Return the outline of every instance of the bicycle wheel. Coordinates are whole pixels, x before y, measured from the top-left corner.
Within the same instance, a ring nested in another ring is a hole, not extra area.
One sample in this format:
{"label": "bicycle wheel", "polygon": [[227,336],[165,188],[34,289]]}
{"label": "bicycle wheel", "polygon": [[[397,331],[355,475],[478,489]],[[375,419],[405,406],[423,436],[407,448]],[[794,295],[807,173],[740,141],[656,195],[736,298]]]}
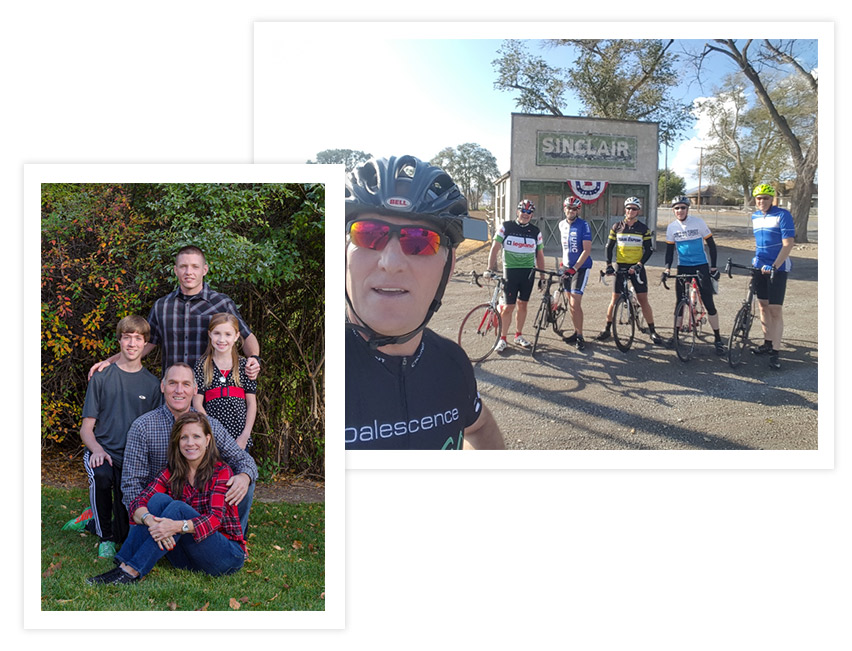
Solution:
{"label": "bicycle wheel", "polygon": [[622,295],[617,298],[613,311],[612,332],[616,344],[619,350],[626,352],[630,349],[635,335],[636,320],[632,313],[632,306],[628,300]]}
{"label": "bicycle wheel", "polygon": [[732,332],[728,342],[728,362],[731,367],[735,368],[742,363],[742,355],[748,343],[750,330],[754,316],[749,305],[743,305],[738,312],[735,318]]}
{"label": "bicycle wheel", "polygon": [[636,328],[643,334],[647,332],[647,328],[642,310],[637,298],[635,292],[631,292],[631,300],[633,308],[633,312]]}
{"label": "bicycle wheel", "polygon": [[684,298],[679,302],[675,312],[674,332],[675,342],[675,346],[678,357],[684,362],[688,362],[695,348],[696,338],[696,324],[694,318],[694,313],[688,300]]}
{"label": "bicycle wheel", "polygon": [[544,295],[539,307],[533,326],[535,331],[531,353],[534,357],[535,355],[541,331],[547,328],[548,307],[546,302],[550,301],[550,296]]}
{"label": "bicycle wheel", "polygon": [[470,361],[475,362],[484,360],[496,347],[500,339],[502,324],[501,315],[488,302],[475,307],[464,317],[458,335],[458,343],[469,357]]}
{"label": "bicycle wheel", "polygon": [[570,310],[569,302],[566,293],[560,289],[558,290],[558,297],[555,303],[556,307],[553,314],[554,318],[553,325],[554,332],[558,335],[563,335],[565,319]]}

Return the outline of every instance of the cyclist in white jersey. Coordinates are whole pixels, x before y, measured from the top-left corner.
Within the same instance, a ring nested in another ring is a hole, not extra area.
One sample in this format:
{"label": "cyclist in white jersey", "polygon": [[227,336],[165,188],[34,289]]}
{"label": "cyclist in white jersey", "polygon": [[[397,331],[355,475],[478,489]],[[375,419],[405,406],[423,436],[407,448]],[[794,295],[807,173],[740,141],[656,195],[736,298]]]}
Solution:
{"label": "cyclist in white jersey", "polygon": [[[717,251],[713,235],[703,219],[688,214],[690,200],[685,196],[677,196],[672,201],[672,209],[676,218],[667,226],[666,237],[667,245],[664,274],[669,274],[676,250],[678,258],[677,273],[682,274],[698,273],[701,298],[707,311],[708,320],[714,333],[714,344],[717,355],[721,356],[725,354],[725,347],[720,335],[718,314],[714,303],[711,277],[718,279],[719,273],[716,265]],[[682,285],[677,283],[676,304],[682,299]],[[704,247],[705,242],[710,255],[709,263]],[[673,338],[666,343],[671,346]]]}

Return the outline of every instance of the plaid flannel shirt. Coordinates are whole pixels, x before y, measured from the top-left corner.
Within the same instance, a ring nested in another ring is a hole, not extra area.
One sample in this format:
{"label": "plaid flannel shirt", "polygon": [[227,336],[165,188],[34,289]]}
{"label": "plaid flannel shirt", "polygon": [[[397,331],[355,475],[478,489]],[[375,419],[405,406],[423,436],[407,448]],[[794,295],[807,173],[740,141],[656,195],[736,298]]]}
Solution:
{"label": "plaid flannel shirt", "polygon": [[174,363],[181,362],[193,367],[206,349],[208,341],[208,326],[211,316],[216,313],[227,312],[232,314],[238,319],[240,332],[244,342],[251,333],[232,299],[226,295],[212,290],[205,282],[200,293],[190,296],[184,295],[179,288],[173,292],[157,300],[149,313],[148,320],[151,330],[150,343],[160,345],[162,350],[162,366],[163,372]]}
{"label": "plaid flannel shirt", "polygon": [[169,482],[171,474],[168,468],[162,471],[142,492],[131,504],[129,513],[134,513],[139,507],[146,507],[152,496],[157,493],[164,493],[189,505],[202,515],[191,519],[194,526],[193,539],[198,543],[217,531],[227,538],[240,544],[244,554],[247,553],[239,517],[237,506],[228,506],[224,497],[228,489],[227,482],[233,475],[230,468],[220,461],[216,466],[214,475],[209,482],[198,490],[188,483],[184,484],[181,496],[173,496]]}
{"label": "plaid flannel shirt", "polygon": [[[176,418],[165,404],[137,418],[131,425],[127,435],[121,484],[124,503],[132,516],[133,511],[129,509],[130,505],[167,465],[169,437]],[[258,474],[256,464],[250,455],[240,448],[218,420],[210,416],[210,425],[222,460],[231,467],[234,475],[245,473],[252,481],[256,481]]]}

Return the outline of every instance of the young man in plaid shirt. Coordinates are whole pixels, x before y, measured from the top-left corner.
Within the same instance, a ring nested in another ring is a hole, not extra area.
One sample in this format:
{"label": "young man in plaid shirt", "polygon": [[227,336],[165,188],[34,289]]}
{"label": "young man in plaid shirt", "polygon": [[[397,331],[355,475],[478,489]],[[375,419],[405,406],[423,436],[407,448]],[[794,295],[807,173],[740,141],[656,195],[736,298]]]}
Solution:
{"label": "young man in plaid shirt", "polygon": [[[177,253],[174,271],[179,283],[178,289],[156,301],[147,317],[151,328],[151,337],[143,351],[143,357],[158,345],[162,347],[162,367],[164,371],[175,363],[182,362],[192,367],[203,354],[208,342],[208,323],[213,314],[224,312],[232,313],[238,320],[244,355],[247,359],[246,370],[249,379],[256,380],[260,369],[259,342],[244,321],[231,297],[210,289],[203,280],[209,270],[204,254],[197,246],[186,246]],[[89,377],[118,360],[117,355],[96,364],[90,369]]]}

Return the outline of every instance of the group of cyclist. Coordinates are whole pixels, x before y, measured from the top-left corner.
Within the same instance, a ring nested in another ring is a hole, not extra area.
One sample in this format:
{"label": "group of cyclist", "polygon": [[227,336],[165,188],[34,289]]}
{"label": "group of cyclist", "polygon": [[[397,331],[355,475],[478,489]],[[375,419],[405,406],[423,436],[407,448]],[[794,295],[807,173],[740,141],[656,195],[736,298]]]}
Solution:
{"label": "group of cyclist", "polygon": [[[440,304],[455,263],[455,248],[463,241],[469,218],[466,199],[446,172],[412,156],[368,160],[347,175],[345,207],[347,239],[346,262],[346,449],[504,449],[501,430],[479,396],[472,366],[460,347],[426,328]],[[780,368],[778,348],[783,328],[782,307],[795,232],[791,213],[774,205],[775,189],[763,183],[754,189],[757,206],[752,218],[757,250],[752,264],[763,272],[755,283],[766,341],[751,351],[757,355],[768,355],[771,368]],[[489,256],[489,271],[497,273],[497,256],[502,249],[505,298],[503,329],[497,351],[507,349],[513,314],[515,319],[514,344],[527,349],[531,344],[522,336],[536,269],[544,269],[542,232],[531,221],[536,207],[527,198],[519,203],[515,220],[503,222],[494,238]],[[653,343],[667,345],[654,328],[653,312],[647,298],[648,279],[645,265],[653,252],[651,230],[638,219],[642,202],[634,196],[624,201],[625,217],[611,227],[606,248],[606,272],[617,276],[605,328],[596,338],[602,341],[611,337],[612,311],[626,278],[633,284]],[[690,199],[680,195],[671,202],[675,218],[666,230],[665,274],[678,254],[677,274],[698,273],[701,295],[713,330],[716,353],[725,354],[710,278],[718,273],[715,242],[704,220],[689,214]],[[590,224],[579,217],[581,200],[569,196],[563,203],[564,219],[558,224],[563,248],[561,289],[567,293],[574,332],[563,340],[584,350],[582,297],[592,268]]]}

